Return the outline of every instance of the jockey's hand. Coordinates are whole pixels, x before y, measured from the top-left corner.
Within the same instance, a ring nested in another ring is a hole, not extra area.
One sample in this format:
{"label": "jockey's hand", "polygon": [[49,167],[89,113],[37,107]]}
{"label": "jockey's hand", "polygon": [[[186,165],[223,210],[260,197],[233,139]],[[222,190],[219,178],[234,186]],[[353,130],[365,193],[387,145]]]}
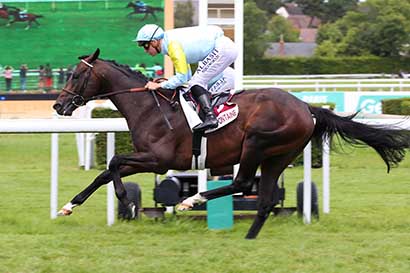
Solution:
{"label": "jockey's hand", "polygon": [[156,83],[156,82],[149,81],[145,86],[145,88],[149,89],[150,90],[156,90],[160,88],[161,87],[160,83]]}

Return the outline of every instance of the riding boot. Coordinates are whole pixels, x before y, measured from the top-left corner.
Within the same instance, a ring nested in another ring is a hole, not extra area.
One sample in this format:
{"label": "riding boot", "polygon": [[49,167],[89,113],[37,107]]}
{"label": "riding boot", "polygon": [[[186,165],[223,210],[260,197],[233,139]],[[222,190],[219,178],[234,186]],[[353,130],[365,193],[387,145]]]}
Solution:
{"label": "riding boot", "polygon": [[205,115],[205,118],[203,122],[192,129],[195,131],[206,131],[206,130],[218,127],[218,121],[216,118],[211,105],[210,99],[206,90],[202,87],[198,85],[194,85],[191,89],[191,93],[196,101],[200,105],[201,109]]}

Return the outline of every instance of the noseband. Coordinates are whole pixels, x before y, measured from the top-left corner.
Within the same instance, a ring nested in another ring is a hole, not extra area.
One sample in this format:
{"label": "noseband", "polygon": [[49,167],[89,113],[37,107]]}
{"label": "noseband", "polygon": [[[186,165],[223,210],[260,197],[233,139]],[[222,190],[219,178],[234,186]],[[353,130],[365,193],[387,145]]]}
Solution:
{"label": "noseband", "polygon": [[90,102],[91,98],[87,100],[88,99],[85,99],[83,95],[87,86],[88,86],[88,82],[91,75],[91,70],[92,72],[93,65],[92,65],[83,59],[80,60],[90,68],[88,69],[87,70],[87,74],[85,80],[84,80],[78,93],[76,93],[70,90],[63,88],[62,91],[63,91],[72,95],[73,95],[73,97],[71,103],[77,107],[79,107],[85,105],[89,100]]}

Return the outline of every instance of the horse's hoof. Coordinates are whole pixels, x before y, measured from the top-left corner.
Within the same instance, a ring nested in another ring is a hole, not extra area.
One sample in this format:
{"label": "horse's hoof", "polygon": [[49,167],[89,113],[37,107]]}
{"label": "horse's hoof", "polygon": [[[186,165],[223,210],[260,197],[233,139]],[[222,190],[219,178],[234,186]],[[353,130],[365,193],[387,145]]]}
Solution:
{"label": "horse's hoof", "polygon": [[181,203],[177,205],[177,210],[180,211],[187,211],[192,210],[193,206],[189,204],[183,203]]}
{"label": "horse's hoof", "polygon": [[128,215],[127,219],[135,219],[136,217],[136,207],[134,203],[132,201],[128,206],[128,213],[127,217]]}
{"label": "horse's hoof", "polygon": [[67,210],[69,209],[62,208],[58,213],[57,215],[60,216],[68,216],[72,214],[72,210]]}

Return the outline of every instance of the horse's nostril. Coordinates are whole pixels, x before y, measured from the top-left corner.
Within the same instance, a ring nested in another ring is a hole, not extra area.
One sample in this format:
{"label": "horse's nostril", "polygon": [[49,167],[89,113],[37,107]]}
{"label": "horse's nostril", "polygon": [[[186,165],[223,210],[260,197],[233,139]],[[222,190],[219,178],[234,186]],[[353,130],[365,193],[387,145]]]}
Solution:
{"label": "horse's nostril", "polygon": [[59,111],[61,108],[61,104],[57,103],[56,103],[53,105],[53,109],[57,111]]}

